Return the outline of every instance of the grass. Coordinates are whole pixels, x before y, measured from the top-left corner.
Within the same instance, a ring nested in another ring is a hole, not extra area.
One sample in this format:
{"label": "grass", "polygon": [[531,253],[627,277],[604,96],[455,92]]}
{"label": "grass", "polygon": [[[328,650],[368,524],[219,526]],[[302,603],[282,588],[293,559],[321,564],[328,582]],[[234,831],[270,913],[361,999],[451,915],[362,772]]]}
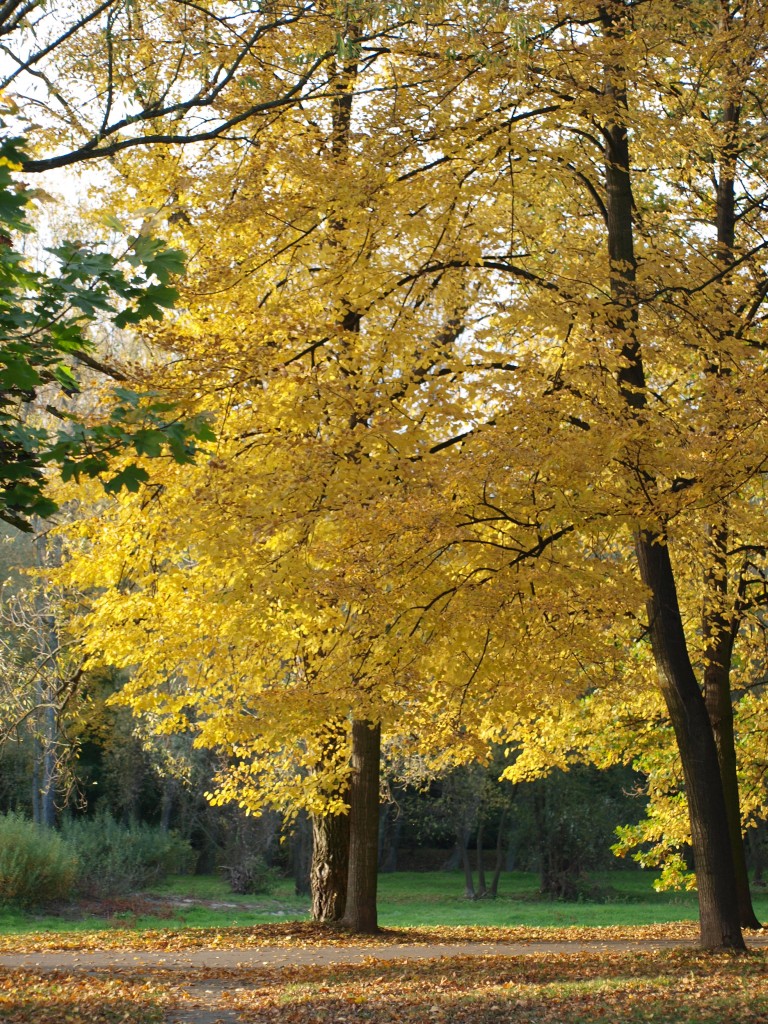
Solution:
{"label": "grass", "polygon": [[[498,899],[471,901],[464,898],[462,874],[449,872],[384,874],[379,879],[379,922],[383,928],[479,927],[502,928],[631,927],[697,919],[696,894],[674,892],[658,893],[653,890],[653,872],[619,870],[591,876],[590,883],[601,901],[561,902],[537,899],[537,876],[516,872],[503,875]],[[100,915],[87,906],[83,916],[30,913],[7,908],[0,910],[0,931],[6,935],[36,932],[81,932],[106,927],[173,930],[188,928],[247,928],[257,925],[309,920],[309,899],[295,895],[292,881],[280,880],[269,895],[237,895],[230,892],[224,879],[216,876],[175,876],[140,897],[115,901]],[[768,895],[758,894],[755,899],[757,915],[768,921]]]}

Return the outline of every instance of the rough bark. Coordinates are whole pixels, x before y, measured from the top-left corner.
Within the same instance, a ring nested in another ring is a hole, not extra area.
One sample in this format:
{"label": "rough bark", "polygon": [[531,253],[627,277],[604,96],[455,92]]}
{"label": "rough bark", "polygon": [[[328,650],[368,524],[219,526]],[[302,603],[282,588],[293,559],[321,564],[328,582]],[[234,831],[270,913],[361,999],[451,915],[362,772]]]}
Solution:
{"label": "rough bark", "polygon": [[349,845],[350,825],[349,816],[345,814],[312,816],[313,847],[310,874],[310,882],[312,898],[312,920],[320,922],[341,921],[345,913],[349,864]]}
{"label": "rough bark", "polygon": [[343,919],[344,926],[355,934],[375,934],[378,930],[376,897],[377,893],[379,806],[380,758],[381,726],[365,720],[355,720],[352,724],[352,747],[349,795],[350,820],[349,863],[346,908]]}

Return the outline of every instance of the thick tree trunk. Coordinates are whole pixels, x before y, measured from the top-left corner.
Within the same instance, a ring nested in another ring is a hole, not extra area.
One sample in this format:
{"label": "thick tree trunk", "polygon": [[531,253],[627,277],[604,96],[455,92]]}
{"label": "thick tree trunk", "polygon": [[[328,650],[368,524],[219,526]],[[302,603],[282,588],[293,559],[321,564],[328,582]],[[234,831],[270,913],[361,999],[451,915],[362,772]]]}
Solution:
{"label": "thick tree trunk", "polygon": [[[691,664],[679,607],[675,579],[666,539],[660,524],[657,530],[637,529],[635,548],[641,577],[650,593],[647,603],[651,640],[659,681],[675,733],[685,779],[700,909],[700,940],[703,948],[745,948],[740,928],[733,858],[730,844],[728,820],[716,744],[703,696]],[[608,322],[619,342],[622,359],[616,380],[629,412],[642,422],[647,400],[645,373],[637,329],[639,314],[634,246],[633,204],[628,133],[624,121],[628,109],[624,69],[619,62],[605,68],[605,100],[612,111],[603,130],[605,145],[606,214],[611,275],[611,303]],[[600,9],[605,35],[620,43],[627,24],[615,9],[605,6]],[[655,484],[640,464],[636,469],[638,488],[649,491]]]}
{"label": "thick tree trunk", "polygon": [[310,874],[310,883],[312,898],[312,920],[320,922],[333,922],[343,920],[346,904],[349,856],[350,820],[348,814],[312,816],[313,847]]}
{"label": "thick tree trunk", "polygon": [[744,943],[740,928],[736,886],[727,815],[716,745],[706,707],[688,655],[669,551],[662,538],[642,532],[637,535],[636,548],[642,579],[651,592],[647,605],[653,651],[661,687],[675,732],[683,769],[690,818],[692,843],[700,909],[700,940],[702,947],[744,949]]}
{"label": "thick tree trunk", "polygon": [[355,720],[352,724],[352,747],[349,795],[350,818],[349,869],[347,888],[347,900],[343,923],[351,932],[358,934],[373,934],[378,931],[377,914],[377,889],[381,726],[365,720]]}

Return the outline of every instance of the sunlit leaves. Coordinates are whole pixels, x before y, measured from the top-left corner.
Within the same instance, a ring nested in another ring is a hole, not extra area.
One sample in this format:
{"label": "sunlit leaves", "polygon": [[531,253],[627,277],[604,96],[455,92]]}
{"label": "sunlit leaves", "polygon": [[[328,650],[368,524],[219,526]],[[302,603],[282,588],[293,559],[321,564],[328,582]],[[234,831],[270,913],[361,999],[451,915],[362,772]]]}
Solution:
{"label": "sunlit leaves", "polygon": [[[554,24],[550,7],[531,1],[512,16],[494,4],[387,23],[388,8],[371,15],[369,50],[337,45],[348,25],[326,26],[337,57],[317,77],[318,92],[249,136],[205,152],[135,155],[120,166],[136,190],[118,217],[167,208],[179,239],[194,255],[178,315],[154,326],[151,337],[168,357],[152,386],[219,422],[218,446],[209,463],[181,473],[174,465],[152,466],[155,489],[106,509],[98,526],[83,525],[84,552],[67,581],[96,589],[87,644],[135,673],[124,697],[159,729],[187,728],[231,757],[218,798],[316,804],[323,787],[307,781],[317,760],[317,730],[336,715],[370,715],[434,765],[484,753],[490,740],[525,748],[514,770],[536,774],[550,762],[632,760],[661,786],[670,782],[669,731],[655,694],[643,590],[632,562],[633,533],[651,528],[673,551],[693,665],[702,670],[701,595],[713,506],[729,501],[734,549],[752,556],[729,563],[729,613],[736,610],[737,575],[747,560],[752,595],[764,571],[764,469],[768,399],[761,317],[765,293],[763,139],[764,20],[752,6],[729,49],[716,4],[690,10],[672,2],[633,6],[633,32],[624,39],[605,37],[595,4],[582,3]],[[610,262],[606,247],[606,123],[618,113],[604,84],[606,64],[621,59],[629,77],[637,262],[635,337],[648,375],[642,415],[631,416],[618,383],[628,358],[610,287],[626,263]],[[722,164],[721,95],[737,85],[745,91],[738,259],[726,274],[713,244],[717,179]],[[742,623],[739,687],[760,676],[760,600]],[[138,454],[156,455],[161,440],[149,424],[135,436]],[[657,824],[683,838],[667,803]],[[243,83],[258,79],[258,68],[244,67]]]}

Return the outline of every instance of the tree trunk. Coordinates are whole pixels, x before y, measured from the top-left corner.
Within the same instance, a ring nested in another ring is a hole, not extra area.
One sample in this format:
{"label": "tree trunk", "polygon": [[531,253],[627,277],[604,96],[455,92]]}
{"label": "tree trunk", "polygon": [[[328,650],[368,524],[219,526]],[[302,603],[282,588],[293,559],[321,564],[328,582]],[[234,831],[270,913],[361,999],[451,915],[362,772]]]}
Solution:
{"label": "tree trunk", "polygon": [[171,776],[165,776],[162,787],[161,806],[160,827],[163,832],[169,832],[170,828],[175,801],[176,791],[176,782]]}
{"label": "tree trunk", "polygon": [[[711,558],[704,582],[705,590],[702,624],[706,645],[703,676],[705,701],[716,744],[723,787],[734,868],[741,927],[761,928],[752,905],[741,820],[730,675],[734,645],[739,627],[739,610],[734,610],[732,619],[728,613],[729,582],[727,552],[729,509],[726,501],[715,509],[709,535]],[[728,266],[734,259],[736,216],[735,181],[738,152],[737,133],[740,117],[740,105],[730,100],[724,104],[723,121],[725,140],[720,156],[716,196],[717,259]],[[722,372],[719,353],[715,351],[708,367],[709,372],[720,376]]]}
{"label": "tree trunk", "polygon": [[310,874],[310,883],[312,898],[312,920],[319,922],[333,922],[343,920],[346,905],[349,853],[350,820],[348,814],[312,816],[313,847]]}
{"label": "tree trunk", "polygon": [[[59,698],[57,694],[60,684],[59,638],[55,621],[47,595],[38,587],[35,603],[38,621],[37,625],[39,646],[40,672],[37,680],[38,724],[38,736],[35,744],[39,761],[39,779],[38,822],[53,829],[56,824],[56,792],[59,772],[58,751],[59,730],[57,716]],[[52,562],[46,537],[38,523],[38,532],[35,539],[36,563],[38,567],[45,568]]]}
{"label": "tree trunk", "polygon": [[397,805],[393,800],[381,806],[379,829],[379,847],[378,860],[380,873],[388,873],[397,871],[398,851],[399,840],[402,829],[403,817]]}
{"label": "tree trunk", "polygon": [[468,852],[469,832],[466,828],[462,831],[458,844],[460,852],[461,862],[464,874],[465,882],[465,890],[464,895],[466,899],[476,899],[476,894],[472,868]]}
{"label": "tree trunk", "polygon": [[748,835],[749,850],[753,869],[753,883],[756,885],[763,885],[764,880],[765,860],[765,837],[766,827],[765,822],[761,822],[755,827],[750,829]]}
{"label": "tree trunk", "polygon": [[730,669],[738,620],[730,621],[725,613],[728,583],[726,559],[727,540],[726,511],[722,509],[721,521],[710,531],[712,555],[705,581],[705,600],[702,625],[705,642],[704,670],[703,674],[705,702],[716,745],[728,820],[728,831],[733,860],[740,922],[742,927],[756,929],[762,927],[753,910],[742,830],[730,678]]}
{"label": "tree trunk", "polygon": [[478,822],[476,847],[477,857],[477,864],[478,886],[476,898],[480,899],[486,897],[488,893],[485,874],[485,868],[483,854],[484,830],[483,821]]}
{"label": "tree trunk", "polygon": [[352,750],[349,795],[350,817],[349,868],[347,888],[347,900],[343,923],[348,930],[357,934],[373,934],[378,931],[376,895],[377,891],[380,752],[381,726],[365,720],[354,720],[352,724]]}
{"label": "tree trunk", "polygon": [[312,891],[310,879],[313,843],[312,838],[312,827],[309,815],[302,809],[298,814],[291,834],[289,864],[294,883],[296,894],[301,896],[310,895]]}
{"label": "tree trunk", "polygon": [[[705,948],[745,948],[739,922],[736,884],[726,808],[717,750],[706,706],[690,660],[678,602],[674,573],[662,526],[654,530],[643,528],[636,531],[635,550],[642,580],[650,592],[647,603],[651,640],[659,682],[676,736],[685,780],[700,908],[700,944]],[[604,97],[611,110],[603,131],[605,146],[606,213],[610,267],[611,305],[608,322],[621,346],[622,361],[616,378],[630,415],[642,421],[647,399],[645,372],[637,330],[639,317],[634,246],[633,204],[628,133],[624,121],[628,110],[624,68],[619,61],[605,68]],[[600,9],[605,35],[620,43],[627,27],[618,10],[605,6]],[[645,490],[654,487],[654,480],[638,465],[638,486]]]}
{"label": "tree trunk", "polygon": [[635,542],[642,579],[651,592],[647,604],[652,645],[659,679],[679,748],[686,788],[700,911],[700,941],[703,948],[745,949],[740,927],[737,893],[726,806],[716,746],[706,706],[689,658],[668,548],[660,537],[640,531]]}
{"label": "tree trunk", "polygon": [[489,892],[490,897],[494,899],[498,896],[498,887],[504,862],[504,829],[506,821],[507,808],[503,807],[501,813],[498,828],[496,848],[496,857],[494,871]]}

